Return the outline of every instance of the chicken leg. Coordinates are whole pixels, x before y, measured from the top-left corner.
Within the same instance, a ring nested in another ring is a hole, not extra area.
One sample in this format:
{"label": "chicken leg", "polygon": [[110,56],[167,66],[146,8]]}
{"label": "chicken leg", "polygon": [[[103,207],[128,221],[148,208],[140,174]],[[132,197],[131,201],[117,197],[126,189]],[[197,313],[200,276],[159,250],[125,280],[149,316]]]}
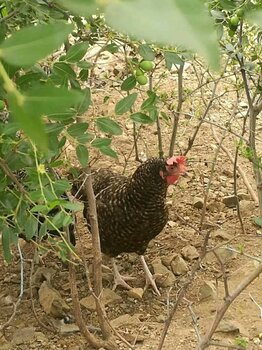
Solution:
{"label": "chicken leg", "polygon": [[148,286],[151,285],[158,296],[162,296],[161,295],[157,287],[156,283],[152,274],[149,269],[147,264],[143,255],[140,255],[140,259],[142,263],[143,268],[145,273],[146,279],[146,284],[145,288],[146,290]]}
{"label": "chicken leg", "polygon": [[116,263],[114,258],[111,258],[113,267],[114,281],[113,290],[115,290],[118,285],[120,285],[127,289],[132,289],[132,287],[125,281],[130,281],[135,279],[135,277],[127,276],[122,276],[119,271]]}

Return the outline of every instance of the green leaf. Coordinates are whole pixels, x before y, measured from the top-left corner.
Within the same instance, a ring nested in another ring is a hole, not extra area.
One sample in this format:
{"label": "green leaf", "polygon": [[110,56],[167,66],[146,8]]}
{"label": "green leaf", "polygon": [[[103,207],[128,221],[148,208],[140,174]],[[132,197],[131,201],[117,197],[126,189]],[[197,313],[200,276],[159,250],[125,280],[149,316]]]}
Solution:
{"label": "green leaf", "polygon": [[77,62],[77,66],[80,68],[85,69],[89,69],[93,67],[93,64],[91,62],[85,61],[80,61],[82,62]]}
{"label": "green leaf", "polygon": [[15,120],[25,132],[38,147],[44,151],[46,151],[48,147],[48,141],[43,122],[41,116],[36,112],[35,114],[33,110],[29,111],[26,108],[24,100],[20,102],[15,94],[10,94],[9,92],[8,97],[8,103],[13,116]]}
{"label": "green leaf", "polygon": [[257,25],[261,28],[262,28],[262,10],[256,10],[249,12],[247,15],[247,17],[249,21],[250,22]]}
{"label": "green leaf", "polygon": [[4,258],[7,263],[10,263],[12,260],[12,254],[10,248],[10,246],[14,243],[15,239],[17,242],[17,237],[15,232],[14,229],[11,228],[7,226],[4,226],[2,233],[2,244],[3,248]]}
{"label": "green leaf", "polygon": [[66,202],[62,202],[60,205],[66,209],[67,209],[71,211],[76,212],[83,210],[83,204],[78,203],[74,203],[67,201]]}
{"label": "green leaf", "polygon": [[30,115],[49,115],[55,113],[67,112],[68,108],[79,102],[82,98],[82,94],[78,91],[74,90],[70,90],[70,91],[65,88],[58,88],[51,86],[44,85],[35,87],[27,92],[26,91],[25,98],[25,103],[24,107],[27,113],[30,113]]}
{"label": "green leaf", "polygon": [[64,9],[64,7],[68,9],[74,13],[80,16],[84,16],[87,17],[95,13],[98,7],[96,0],[73,0],[75,1],[67,0],[58,0],[55,2],[59,3]]}
{"label": "green leaf", "polygon": [[143,113],[137,112],[139,113],[135,113],[130,116],[131,119],[135,122],[144,124],[148,124],[152,123],[152,121],[149,116]]}
{"label": "green leaf", "polygon": [[261,227],[262,229],[262,217],[255,217],[254,220],[255,224]]}
{"label": "green leaf", "polygon": [[107,51],[113,54],[118,52],[119,51],[119,47],[118,45],[114,43],[109,43],[111,44],[106,45],[104,49],[104,51]]}
{"label": "green leaf", "polygon": [[69,64],[68,64],[64,62],[57,62],[53,65],[53,69],[54,73],[58,75],[59,76],[65,77],[69,79],[74,79],[76,78],[76,74]]}
{"label": "green leaf", "polygon": [[71,119],[73,116],[74,118],[75,112],[69,111],[65,112],[58,113],[48,114],[48,118],[51,120],[58,121],[65,121]]}
{"label": "green leaf", "polygon": [[129,91],[135,87],[137,82],[135,76],[132,75],[130,76],[124,80],[122,84],[121,85],[121,90],[125,91]]}
{"label": "green leaf", "polygon": [[88,78],[89,74],[89,70],[87,69],[82,69],[79,73],[79,79],[82,81],[86,81]]}
{"label": "green leaf", "polygon": [[79,161],[82,167],[86,167],[88,164],[89,158],[89,154],[88,150],[85,146],[80,144],[76,148],[76,154]]}
{"label": "green leaf", "polygon": [[118,102],[117,103],[115,107],[115,112],[117,115],[121,115],[129,111],[132,107],[137,98],[138,94],[137,93],[133,93],[128,96],[123,98]]}
{"label": "green leaf", "polygon": [[109,146],[111,144],[112,140],[109,138],[98,138],[94,140],[91,144],[93,147],[98,148],[106,146]]}
{"label": "green leaf", "polygon": [[178,65],[180,66],[184,64],[184,62],[179,56],[177,53],[173,52],[166,51],[165,53],[164,51],[164,56],[166,64],[167,69],[170,70],[172,69],[172,65]]}
{"label": "green leaf", "polygon": [[38,231],[38,222],[37,218],[31,215],[29,215],[28,218],[27,218],[24,226],[26,239],[29,240],[33,238],[33,237],[37,235]]}
{"label": "green leaf", "polygon": [[83,90],[82,91],[82,98],[79,102],[75,107],[78,115],[81,115],[86,112],[91,104],[92,100],[91,99],[91,89],[88,87]]}
{"label": "green leaf", "polygon": [[64,41],[73,29],[73,25],[62,22],[57,22],[52,24],[42,24],[24,28],[16,32],[10,37],[5,40],[0,46],[0,57],[9,63],[18,66],[29,66],[42,59],[59,47]]}
{"label": "green leaf", "polygon": [[67,130],[68,134],[73,137],[77,137],[80,136],[85,133],[89,126],[89,124],[87,123],[75,123],[68,127]]}
{"label": "green leaf", "polygon": [[109,118],[105,117],[101,117],[96,119],[96,124],[99,130],[105,133],[108,133],[114,135],[121,135],[122,133],[122,129],[117,122],[116,122]]}
{"label": "green leaf", "polygon": [[78,43],[70,47],[67,53],[63,59],[70,63],[74,63],[77,62],[83,58],[89,46],[89,43],[87,42],[81,42],[83,43]]}
{"label": "green leaf", "polygon": [[153,61],[155,58],[155,54],[154,52],[148,44],[141,44],[139,47],[138,51],[141,56],[142,56],[144,60]]}
{"label": "green leaf", "polygon": [[49,209],[47,205],[43,205],[39,204],[40,205],[36,205],[30,210],[33,214],[34,212],[38,213],[36,212],[41,212],[43,214],[47,214],[49,212],[50,208]]}
{"label": "green leaf", "polygon": [[193,50],[204,56],[212,67],[217,69],[219,66],[219,49],[214,24],[202,0],[163,0],[160,5],[159,0],[134,0],[130,1],[109,2],[105,12],[105,16],[108,23],[117,30],[124,32],[143,40],[174,46],[180,45],[190,50]]}
{"label": "green leaf", "polygon": [[111,147],[107,146],[102,146],[104,147],[100,147],[99,149],[101,152],[102,153],[113,158],[117,158],[117,154]]}
{"label": "green leaf", "polygon": [[141,108],[143,110],[149,110],[153,108],[155,104],[157,96],[156,95],[154,92],[150,92],[150,94],[149,98],[148,98],[142,103]]}

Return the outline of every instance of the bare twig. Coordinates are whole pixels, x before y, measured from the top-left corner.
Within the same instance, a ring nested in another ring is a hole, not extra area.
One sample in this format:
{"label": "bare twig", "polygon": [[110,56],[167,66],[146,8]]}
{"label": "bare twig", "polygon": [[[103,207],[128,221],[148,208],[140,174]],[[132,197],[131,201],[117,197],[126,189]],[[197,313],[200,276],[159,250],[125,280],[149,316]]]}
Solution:
{"label": "bare twig", "polygon": [[189,287],[194,279],[196,273],[200,267],[202,261],[206,254],[208,241],[210,234],[210,230],[205,236],[204,242],[202,248],[199,258],[194,264],[192,268],[191,272],[187,280],[182,287],[178,293],[176,301],[167,318],[165,322],[164,328],[161,335],[160,341],[158,345],[157,350],[162,350],[167,333],[173,318],[175,314],[179,304],[184,297]]}
{"label": "bare twig", "polygon": [[[90,219],[90,223],[92,235],[93,261],[94,281],[94,291],[96,298],[100,298],[102,294],[102,257],[101,252],[99,230],[98,225],[96,205],[96,200],[92,185],[91,172],[90,166],[85,169],[85,173],[87,176],[84,187],[88,202],[89,215]],[[105,338],[109,338],[111,334],[110,330],[105,322],[103,315],[105,313],[102,304],[100,300],[100,303],[96,302],[98,317],[102,332]]]}
{"label": "bare twig", "polygon": [[227,310],[234,300],[238,297],[240,293],[248,287],[262,272],[262,263],[260,263],[258,267],[251,273],[233,290],[228,297],[226,297],[217,310],[211,325],[201,340],[201,341],[198,347],[198,350],[203,350],[207,348],[210,344],[213,335],[218,326],[225,314]]}
{"label": "bare twig", "polygon": [[176,140],[177,130],[178,130],[179,118],[181,112],[183,101],[183,75],[184,63],[180,65],[178,69],[178,102],[176,110],[174,113],[173,127],[172,132],[171,138],[169,151],[169,155],[170,157],[172,156],[174,152],[174,148]]}
{"label": "bare twig", "polygon": [[250,292],[249,295],[250,298],[259,309],[260,311],[260,317],[262,320],[262,308],[256,301],[251,294]]}
{"label": "bare twig", "polygon": [[[252,198],[256,203],[258,202],[258,198],[255,192],[249,182],[244,172],[240,166],[238,165],[236,165],[237,170],[242,178]],[[230,152],[225,146],[221,145],[221,148],[227,156],[230,161],[234,164],[234,159],[231,154]],[[214,128],[211,128],[213,136],[216,142],[219,142],[219,140]]]}
{"label": "bare twig", "polygon": [[213,253],[218,261],[220,265],[222,273],[224,285],[226,299],[229,295],[228,278],[223,262],[220,257],[217,253],[216,250],[213,250]]}
{"label": "bare twig", "polygon": [[8,320],[7,322],[0,326],[0,331],[2,331],[7,327],[10,325],[16,314],[18,306],[19,306],[24,292],[24,260],[20,246],[18,241],[18,243],[17,246],[19,254],[20,260],[20,293],[17,300],[13,305],[13,310],[12,314]]}

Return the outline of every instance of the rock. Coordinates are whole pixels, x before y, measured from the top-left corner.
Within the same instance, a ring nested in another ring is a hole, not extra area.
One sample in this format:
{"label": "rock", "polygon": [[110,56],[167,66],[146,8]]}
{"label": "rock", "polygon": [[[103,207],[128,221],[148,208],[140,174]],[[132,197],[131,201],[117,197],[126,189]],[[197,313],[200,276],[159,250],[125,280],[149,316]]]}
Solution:
{"label": "rock", "polygon": [[141,314],[135,314],[132,316],[128,314],[123,314],[125,315],[122,315],[117,318],[110,321],[111,325],[115,328],[118,328],[122,326],[131,325],[136,325],[136,326],[140,324],[141,322],[140,320]]}
{"label": "rock", "polygon": [[32,284],[38,286],[40,286],[42,282],[46,280],[50,285],[51,283],[51,279],[55,272],[55,270],[51,268],[43,267],[41,267],[37,269],[33,276],[32,280]]}
{"label": "rock", "polygon": [[173,286],[176,280],[175,276],[174,275],[167,267],[162,264],[160,259],[156,259],[152,262],[153,270],[154,268],[155,279],[157,284],[162,287],[168,287]]}
{"label": "rock", "polygon": [[161,314],[156,317],[156,322],[161,323],[165,323],[166,319],[166,316]]}
{"label": "rock", "polygon": [[[225,248],[218,248],[215,250],[217,254],[223,263],[225,263],[229,261],[234,258],[235,258],[236,254],[237,253],[233,252],[232,251]],[[210,263],[217,262],[218,262],[216,257],[215,256],[212,252],[208,252],[206,255],[205,259],[204,257],[204,262]]]}
{"label": "rock", "polygon": [[255,215],[254,214],[256,207],[254,202],[247,200],[242,200],[240,203],[240,210],[243,217],[249,217],[253,215]]}
{"label": "rock", "polygon": [[74,323],[68,324],[62,323],[60,327],[60,330],[61,334],[71,334],[79,332],[79,327],[75,324]]}
{"label": "rock", "polygon": [[211,234],[211,238],[218,238],[224,240],[228,240],[232,239],[232,236],[225,231],[226,230],[218,229],[220,230],[213,231]]}
{"label": "rock", "polygon": [[227,207],[231,208],[236,207],[237,203],[237,197],[234,195],[228,195],[230,196],[225,196],[222,200],[222,201]]}
{"label": "rock", "polygon": [[140,301],[143,297],[144,291],[142,288],[133,288],[130,290],[128,290],[127,294],[132,298],[136,299],[140,299]]}
{"label": "rock", "polygon": [[70,308],[67,304],[62,298],[60,294],[57,290],[50,286],[49,286],[47,281],[44,281],[41,286],[39,290],[39,301],[45,312],[55,318],[63,318],[70,309]]}
{"label": "rock", "polygon": [[49,341],[48,340],[48,339],[45,335],[44,333],[40,332],[35,332],[35,339],[36,341],[41,343]]}
{"label": "rock", "polygon": [[[105,306],[108,305],[112,305],[122,301],[122,300],[121,296],[120,296],[110,289],[109,288],[105,288],[103,291],[102,300]],[[80,300],[81,305],[82,305],[91,311],[95,311],[96,310],[96,306],[94,297],[91,295]]]}
{"label": "rock", "polygon": [[213,282],[209,281],[204,281],[204,284],[200,287],[199,294],[199,299],[202,301],[204,301],[208,299],[215,299],[217,295],[217,291],[215,286]]}
{"label": "rock", "polygon": [[221,321],[216,330],[216,332],[229,333],[235,333],[240,334],[243,336],[249,336],[249,332],[238,322],[234,320],[230,320],[226,319]]}
{"label": "rock", "polygon": [[242,192],[238,192],[238,197],[240,201],[245,200],[250,200],[250,195],[248,193]]}
{"label": "rock", "polygon": [[177,275],[183,275],[187,273],[189,269],[187,264],[184,259],[181,256],[177,255],[171,262],[171,268],[174,274]]}
{"label": "rock", "polygon": [[198,209],[202,209],[203,207],[204,202],[202,198],[196,197],[195,197],[193,201],[193,206]]}
{"label": "rock", "polygon": [[209,210],[211,212],[221,212],[222,208],[224,207],[223,203],[220,203],[220,202],[216,200],[217,201],[213,201],[207,205],[207,210]]}
{"label": "rock", "polygon": [[10,350],[11,348],[11,343],[7,341],[3,333],[1,331],[0,333],[0,350]]}
{"label": "rock", "polygon": [[166,256],[163,256],[161,259],[162,263],[167,267],[171,266],[172,261],[179,255],[176,253],[174,253],[174,254]]}
{"label": "rock", "polygon": [[188,245],[184,247],[181,251],[181,253],[185,260],[191,261],[198,258],[199,256],[199,254],[197,250],[194,246],[190,245]]}
{"label": "rock", "polygon": [[35,339],[35,328],[33,327],[26,327],[24,328],[20,328],[18,329],[14,332],[12,340],[12,344],[16,345],[20,345],[26,343],[27,343]]}

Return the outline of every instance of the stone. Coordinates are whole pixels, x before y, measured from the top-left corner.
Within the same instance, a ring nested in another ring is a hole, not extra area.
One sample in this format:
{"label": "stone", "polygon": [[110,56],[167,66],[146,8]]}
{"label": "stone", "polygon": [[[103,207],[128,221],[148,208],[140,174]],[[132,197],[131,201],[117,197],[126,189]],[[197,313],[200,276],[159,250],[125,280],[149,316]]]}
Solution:
{"label": "stone", "polygon": [[3,333],[1,331],[0,334],[0,349],[3,350],[10,350],[11,348],[11,343],[7,341]]}
{"label": "stone", "polygon": [[[105,306],[108,305],[112,305],[122,301],[122,298],[112,290],[108,288],[103,289],[102,300]],[[91,311],[95,311],[96,309],[96,305],[94,297],[91,294],[90,296],[84,297],[84,298],[80,300],[80,304],[87,308],[87,309]]]}
{"label": "stone", "polygon": [[167,267],[163,265],[160,259],[156,259],[152,262],[153,270],[154,268],[155,279],[157,284],[162,287],[168,287],[173,286],[176,280],[175,276],[174,275]]}
{"label": "stone", "polygon": [[55,289],[49,285],[47,281],[44,281],[41,286],[38,293],[39,293],[39,301],[45,312],[46,313],[51,316],[55,318],[63,318],[67,313],[70,309],[70,308],[67,304],[63,299],[60,293]]}
{"label": "stone", "polygon": [[130,291],[129,289],[127,293],[128,295],[128,296],[132,298],[141,300],[143,298],[144,290],[141,288],[132,288]]}
{"label": "stone", "polygon": [[198,209],[202,209],[203,207],[204,202],[202,198],[196,197],[195,197],[193,201],[193,206]]}
{"label": "stone", "polygon": [[237,203],[237,196],[233,195],[231,195],[223,197],[222,201],[227,207],[232,208],[236,207]]}
{"label": "stone", "polygon": [[161,259],[162,263],[167,267],[171,266],[172,261],[179,255],[176,253],[174,253],[174,254],[166,256],[163,256]]}
{"label": "stone", "polygon": [[188,266],[184,259],[180,256],[178,254],[171,262],[171,268],[174,274],[177,275],[182,275],[186,274],[189,270]]}
{"label": "stone", "polygon": [[256,207],[255,203],[251,201],[247,200],[242,200],[240,203],[240,207],[241,215],[244,217],[249,217],[253,215],[254,215]]}
{"label": "stone", "polygon": [[181,251],[181,253],[184,259],[190,261],[191,261],[198,258],[199,256],[199,254],[197,250],[194,246],[190,245],[188,245],[184,247]]}
{"label": "stone", "polygon": [[12,338],[12,344],[16,345],[20,345],[26,343],[27,343],[35,339],[35,327],[26,327],[24,328],[20,328],[15,331]]}
{"label": "stone", "polygon": [[248,193],[242,192],[238,192],[238,197],[240,201],[245,200],[250,200],[250,195]]}
{"label": "stone", "polygon": [[203,301],[210,299],[215,299],[217,295],[217,291],[214,283],[210,281],[204,281],[204,284],[200,287],[199,292],[199,298],[202,302]]}
{"label": "stone", "polygon": [[216,230],[211,233],[211,238],[215,238],[216,240],[216,238],[224,240],[228,240],[232,239],[233,236],[229,234],[224,230],[222,229],[218,229],[220,230]]}
{"label": "stone", "polygon": [[32,284],[38,286],[40,286],[42,282],[46,280],[50,285],[51,283],[51,279],[55,272],[55,271],[53,268],[41,267],[37,269],[32,278]]}
{"label": "stone", "polygon": [[130,314],[125,314],[118,317],[117,318],[110,321],[111,325],[115,328],[118,328],[122,326],[131,325],[136,325],[136,326],[140,324],[141,322],[140,320],[141,314],[135,314],[131,316]]}

